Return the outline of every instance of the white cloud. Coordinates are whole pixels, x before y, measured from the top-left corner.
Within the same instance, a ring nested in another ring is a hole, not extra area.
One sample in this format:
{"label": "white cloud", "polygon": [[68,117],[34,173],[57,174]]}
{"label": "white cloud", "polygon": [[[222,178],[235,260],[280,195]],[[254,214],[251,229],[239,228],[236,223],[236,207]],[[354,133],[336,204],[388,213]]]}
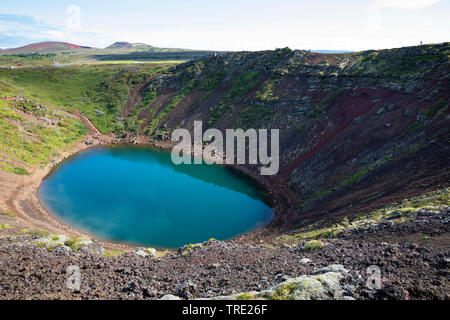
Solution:
{"label": "white cloud", "polygon": [[394,8],[415,10],[427,7],[437,3],[442,0],[375,0],[375,2],[367,8],[366,12],[367,16],[366,25],[369,30],[374,31],[381,31],[386,29],[382,25],[382,9],[387,8],[385,9]]}
{"label": "white cloud", "polygon": [[441,1],[442,0],[376,0],[375,2],[375,6],[381,8],[393,8],[414,9],[418,9],[430,6],[437,3]]}
{"label": "white cloud", "polygon": [[61,41],[90,46],[96,46],[100,44],[104,46],[108,45],[113,41],[111,37],[106,36],[101,33],[89,30],[75,31],[69,28],[52,25],[30,16],[20,15],[0,14],[0,48],[15,47],[22,46],[33,42],[48,41]]}
{"label": "white cloud", "polygon": [[41,33],[44,35],[51,37],[53,39],[61,39],[65,37],[67,35],[63,32],[54,30],[50,30],[48,31],[42,31]]}
{"label": "white cloud", "polygon": [[383,28],[381,25],[381,12],[380,7],[376,6],[377,5],[372,5],[367,8],[366,13],[367,15],[366,26],[372,31],[382,30]]}
{"label": "white cloud", "polygon": [[422,27],[430,27],[434,24],[433,23],[432,21],[428,21],[424,23],[423,22]]}

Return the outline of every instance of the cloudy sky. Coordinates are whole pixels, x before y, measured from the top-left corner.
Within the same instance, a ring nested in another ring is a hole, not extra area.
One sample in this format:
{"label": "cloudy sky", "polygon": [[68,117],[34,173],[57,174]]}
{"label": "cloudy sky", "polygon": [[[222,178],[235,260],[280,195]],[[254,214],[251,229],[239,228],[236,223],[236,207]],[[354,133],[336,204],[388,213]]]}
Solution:
{"label": "cloudy sky", "polygon": [[0,0],[0,48],[14,47],[41,41],[63,41],[97,47],[105,47],[115,41],[142,42],[161,47],[178,47],[196,49],[229,50],[253,50],[272,49],[287,46],[294,49],[333,50],[358,50],[388,48],[427,43],[449,42],[450,26],[450,0],[322,0],[309,1],[299,0],[228,0],[224,1],[204,0],[65,0]]}

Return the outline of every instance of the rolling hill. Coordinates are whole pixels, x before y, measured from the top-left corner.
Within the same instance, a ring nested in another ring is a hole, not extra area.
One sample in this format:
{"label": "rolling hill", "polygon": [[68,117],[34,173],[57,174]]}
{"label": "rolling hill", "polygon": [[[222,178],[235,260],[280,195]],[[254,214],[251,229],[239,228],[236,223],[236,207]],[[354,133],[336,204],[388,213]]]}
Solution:
{"label": "rolling hill", "polygon": [[[35,43],[16,48],[0,49],[0,65],[6,66],[15,65],[26,66],[49,65],[53,64],[53,57],[47,56],[56,54],[59,56],[55,59],[61,64],[76,63],[81,63],[85,61],[102,61],[106,62],[111,61],[186,61],[201,58],[214,52],[211,51],[201,50],[194,50],[178,48],[162,48],[156,47],[143,43],[132,43],[121,41],[123,42],[116,42],[105,48],[96,48],[78,45],[65,42],[47,42]],[[17,55],[28,55],[21,59]]]}
{"label": "rolling hill", "polygon": [[153,46],[143,43],[131,43],[123,41],[119,42],[116,42],[105,48],[105,50],[123,50],[121,49],[130,50],[128,49],[135,50],[141,50],[158,49],[160,49]]}
{"label": "rolling hill", "polygon": [[22,47],[5,49],[0,50],[0,54],[31,54],[35,53],[44,54],[51,53],[72,52],[76,52],[83,51],[86,49],[94,49],[90,47],[78,45],[65,42],[52,42],[43,42],[30,44]]}

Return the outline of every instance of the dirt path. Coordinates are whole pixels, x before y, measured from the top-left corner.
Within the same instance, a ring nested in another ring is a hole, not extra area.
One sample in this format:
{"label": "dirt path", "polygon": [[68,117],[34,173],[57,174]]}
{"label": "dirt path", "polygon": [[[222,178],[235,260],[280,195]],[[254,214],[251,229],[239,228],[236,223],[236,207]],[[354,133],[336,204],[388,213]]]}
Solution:
{"label": "dirt path", "polygon": [[88,129],[88,135],[97,136],[102,136],[102,134],[88,118],[81,114],[79,110],[77,108],[76,110],[76,115],[83,123]]}
{"label": "dirt path", "polygon": [[160,75],[160,73],[157,73],[157,74],[144,81],[144,82],[140,84],[136,87],[132,89],[132,90],[128,96],[128,98],[122,110],[121,116],[125,119],[127,118],[130,112],[135,105],[140,102],[144,93],[146,86]]}

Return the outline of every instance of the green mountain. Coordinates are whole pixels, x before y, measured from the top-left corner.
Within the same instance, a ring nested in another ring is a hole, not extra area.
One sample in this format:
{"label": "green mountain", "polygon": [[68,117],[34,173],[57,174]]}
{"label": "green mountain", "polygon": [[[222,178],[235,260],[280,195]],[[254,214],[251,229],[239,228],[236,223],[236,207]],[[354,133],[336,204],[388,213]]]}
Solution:
{"label": "green mountain", "polygon": [[148,45],[144,43],[138,43],[120,42],[116,42],[105,48],[107,50],[127,49],[142,50],[149,50],[155,48],[154,46]]}
{"label": "green mountain", "polygon": [[0,54],[46,54],[50,53],[73,52],[78,52],[94,49],[90,47],[77,45],[65,42],[41,42],[39,43],[35,43],[20,47],[17,48],[3,49],[0,50]]}

